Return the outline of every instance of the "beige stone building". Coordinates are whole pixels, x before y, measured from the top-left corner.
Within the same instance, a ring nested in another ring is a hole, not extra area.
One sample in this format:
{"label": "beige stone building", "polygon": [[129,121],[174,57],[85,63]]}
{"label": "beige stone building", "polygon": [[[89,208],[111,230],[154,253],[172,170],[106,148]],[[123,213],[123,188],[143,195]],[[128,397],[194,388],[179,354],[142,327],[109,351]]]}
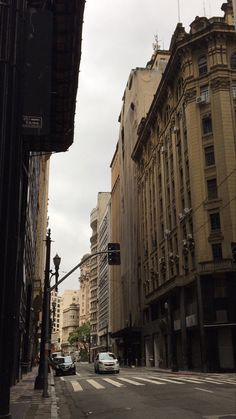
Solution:
{"label": "beige stone building", "polygon": [[[163,51],[154,55],[146,68],[138,68],[131,71],[123,97],[123,105],[119,119],[120,125],[120,131],[117,149],[111,164],[112,178],[111,219],[112,219],[111,236],[111,242],[120,242],[121,250],[121,264],[120,268],[116,266],[111,268],[112,299],[112,334],[115,350],[126,364],[136,364],[141,362],[141,328],[142,324],[141,313],[141,302],[139,288],[140,287],[138,269],[138,233],[139,229],[138,218],[138,199],[136,166],[130,157],[137,140],[137,130],[140,123],[147,113],[153,98],[154,93],[160,81],[169,57],[169,52]],[[155,55],[155,64],[152,63]]]}
{"label": "beige stone building", "polygon": [[79,310],[80,290],[65,290],[61,296],[60,305],[60,337],[61,349],[66,353],[70,352],[70,348],[68,340],[69,334],[75,330],[79,325]]}
{"label": "beige stone building", "polygon": [[[80,275],[79,279],[80,287],[80,295],[79,299],[80,311],[80,315],[79,324],[80,326],[86,322],[90,322],[90,268],[91,260],[89,259],[83,263],[80,268]],[[89,256],[89,254],[85,254],[81,261],[81,262]]]}
{"label": "beige stone building", "polygon": [[52,323],[51,344],[51,351],[59,351],[61,347],[60,334],[60,326],[61,320],[60,322],[61,312],[61,297],[54,289],[51,293],[51,315]]}
{"label": "beige stone building", "polygon": [[[90,354],[92,359],[99,349],[98,330],[98,297],[99,299],[98,290],[99,261],[99,256],[95,256],[91,258],[90,267],[90,317],[91,331]],[[105,212],[110,199],[110,192],[99,192],[97,199],[97,206],[91,211],[90,218],[90,225],[92,230],[92,234],[90,239],[91,247],[91,253],[99,252],[99,247],[98,232],[100,224]]]}
{"label": "beige stone building", "polygon": [[[236,131],[235,127],[236,89],[236,36],[233,21],[232,3],[228,0],[222,7],[225,17],[201,18],[197,17],[191,25],[189,34],[179,23],[173,35],[170,47],[170,58],[154,97],[149,111],[138,127],[138,135],[132,150],[132,157],[137,166],[138,208],[138,227],[139,247],[137,257],[139,272],[135,266],[131,271],[137,278],[142,315],[142,352],[145,364],[165,367],[214,371],[231,371],[236,369],[236,311],[235,307],[236,283],[236,265],[233,261],[232,244],[236,242],[236,168],[235,145]],[[132,266],[125,261],[125,267]]]}

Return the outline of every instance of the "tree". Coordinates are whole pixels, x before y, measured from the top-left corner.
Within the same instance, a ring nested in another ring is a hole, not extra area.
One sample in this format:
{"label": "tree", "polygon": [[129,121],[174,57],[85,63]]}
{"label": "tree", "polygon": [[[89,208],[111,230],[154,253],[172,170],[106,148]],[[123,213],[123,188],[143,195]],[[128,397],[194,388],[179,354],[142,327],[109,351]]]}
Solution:
{"label": "tree", "polygon": [[89,322],[86,322],[79,327],[74,331],[70,333],[68,340],[71,345],[73,345],[77,342],[81,355],[83,352],[83,357],[87,358],[88,356],[89,349],[90,337],[91,327]]}

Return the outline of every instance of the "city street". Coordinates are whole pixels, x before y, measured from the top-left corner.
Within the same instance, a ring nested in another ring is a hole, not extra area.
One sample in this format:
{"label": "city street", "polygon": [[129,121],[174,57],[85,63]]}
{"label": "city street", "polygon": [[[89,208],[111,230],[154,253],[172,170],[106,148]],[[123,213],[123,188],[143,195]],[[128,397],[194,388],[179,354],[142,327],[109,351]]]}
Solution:
{"label": "city street", "polygon": [[76,376],[55,377],[55,383],[59,409],[58,413],[60,418],[77,419],[90,417],[96,419],[144,419],[199,419],[236,418],[236,378],[234,374],[192,374],[161,372],[153,369],[139,368],[122,368],[119,375],[108,374],[98,375],[94,373],[93,364],[77,364],[77,372]]}

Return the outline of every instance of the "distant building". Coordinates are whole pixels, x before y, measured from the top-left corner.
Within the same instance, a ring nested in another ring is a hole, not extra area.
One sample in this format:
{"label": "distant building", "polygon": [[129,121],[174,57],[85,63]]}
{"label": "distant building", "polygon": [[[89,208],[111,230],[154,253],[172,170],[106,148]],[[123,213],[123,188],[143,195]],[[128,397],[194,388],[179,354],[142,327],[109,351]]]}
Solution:
{"label": "distant building", "polygon": [[66,353],[70,351],[70,346],[68,340],[69,334],[79,327],[79,310],[80,290],[65,290],[61,296],[60,305],[60,337],[61,349]]}
{"label": "distant building", "polygon": [[55,290],[54,289],[51,293],[51,308],[52,330],[51,337],[52,351],[56,351],[60,350],[61,346],[60,335],[60,326],[61,320],[60,322],[61,314],[61,298]]}
{"label": "distant building", "polygon": [[[85,323],[90,321],[90,268],[91,261],[89,259],[83,263],[80,268],[80,275],[79,279],[80,287],[80,297],[79,301],[80,309],[80,315],[79,324],[80,326]],[[90,254],[85,254],[81,260],[82,263],[85,258]]]}
{"label": "distant building", "polygon": [[[98,321],[99,321],[98,314],[98,300],[99,296],[98,285],[99,263],[99,256],[95,256],[91,258],[90,271],[90,317],[91,331],[90,352],[92,359],[99,349],[98,332],[99,328]],[[97,252],[99,249],[99,241],[98,234],[100,223],[106,211],[108,204],[110,200],[110,192],[98,192],[97,205],[95,209],[93,209],[90,215],[90,225],[92,229],[92,234],[90,239],[91,247],[91,253]]]}
{"label": "distant building", "polygon": [[141,332],[142,322],[141,311],[140,278],[138,252],[139,244],[139,229],[140,221],[138,217],[138,197],[137,168],[131,156],[138,137],[137,129],[144,119],[151,105],[154,94],[161,79],[170,55],[168,51],[159,51],[154,53],[146,68],[137,68],[131,71],[123,97],[123,104],[119,119],[120,125],[119,139],[117,149],[111,165],[112,170],[111,227],[111,242],[119,240],[121,249],[121,266],[111,268],[112,297],[112,336],[114,340],[114,348],[119,353],[125,364],[141,364]]}

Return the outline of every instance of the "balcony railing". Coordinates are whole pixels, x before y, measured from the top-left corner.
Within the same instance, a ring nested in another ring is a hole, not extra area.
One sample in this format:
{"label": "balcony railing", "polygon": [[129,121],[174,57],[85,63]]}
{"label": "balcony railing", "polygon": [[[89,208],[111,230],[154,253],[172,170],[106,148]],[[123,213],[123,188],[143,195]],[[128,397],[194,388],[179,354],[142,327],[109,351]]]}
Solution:
{"label": "balcony railing", "polygon": [[198,273],[201,274],[206,273],[232,271],[236,271],[236,263],[234,263],[232,259],[221,259],[223,260],[208,261],[199,263],[198,266]]}

